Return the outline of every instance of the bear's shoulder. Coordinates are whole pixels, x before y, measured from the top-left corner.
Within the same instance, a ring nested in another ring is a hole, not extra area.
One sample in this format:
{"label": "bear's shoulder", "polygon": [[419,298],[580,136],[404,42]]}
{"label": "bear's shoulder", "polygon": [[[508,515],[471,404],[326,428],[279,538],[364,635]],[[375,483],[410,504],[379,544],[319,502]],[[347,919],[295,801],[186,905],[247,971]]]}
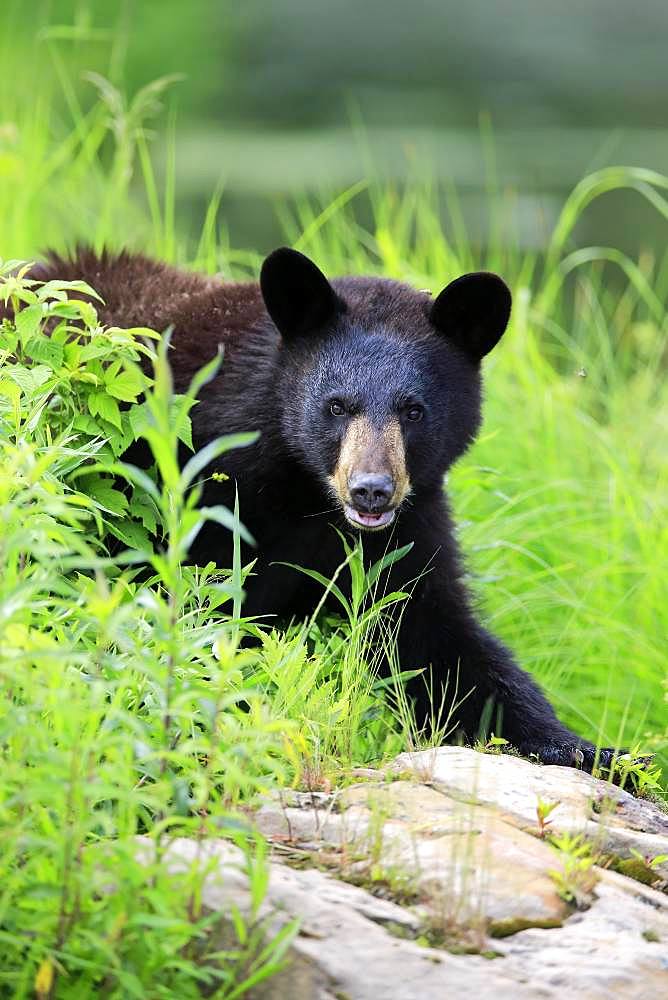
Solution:
{"label": "bear's shoulder", "polygon": [[234,348],[247,332],[267,317],[257,282],[234,282],[190,271],[129,251],[98,253],[88,247],[79,247],[70,255],[49,254],[47,260],[33,268],[32,276],[40,280],[84,281],[96,291],[102,301],[94,300],[102,325],[127,327],[148,327],[160,333],[172,329],[172,345],[176,353],[189,358],[191,368],[210,359],[219,346]]}

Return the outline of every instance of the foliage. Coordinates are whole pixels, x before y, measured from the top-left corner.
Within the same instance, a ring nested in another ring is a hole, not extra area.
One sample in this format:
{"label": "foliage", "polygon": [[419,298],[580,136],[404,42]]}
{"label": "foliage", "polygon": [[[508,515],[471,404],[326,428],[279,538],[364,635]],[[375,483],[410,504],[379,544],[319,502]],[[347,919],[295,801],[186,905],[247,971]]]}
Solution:
{"label": "foliage", "polygon": [[565,833],[558,836],[553,834],[550,838],[550,844],[558,852],[560,867],[549,871],[561,898],[577,906],[585,906],[596,881],[595,874],[592,870],[597,860],[597,856],[589,842],[580,834],[574,835]]}
{"label": "foliage", "polygon": [[[268,975],[282,959],[287,938],[262,951],[257,915],[266,873],[264,853],[236,807],[273,782],[324,787],[341,767],[378,760],[418,741],[410,726],[399,668],[387,682],[374,677],[379,647],[393,649],[387,613],[407,596],[382,591],[382,564],[365,573],[359,547],[342,548],[341,573],[352,578],[352,602],[338,589],[341,577],[320,583],[339,603],[340,617],[322,611],[307,623],[274,630],[240,619],[243,580],[250,566],[188,568],[183,562],[188,543],[207,518],[242,537],[243,510],[198,509],[196,480],[212,451],[178,468],[177,444],[190,445],[189,413],[197,390],[175,398],[165,354],[151,331],[100,328],[94,291],[76,282],[39,284],[13,259],[0,272],[1,295],[18,313],[0,327],[0,723],[3,782],[0,791],[0,992],[18,996],[148,996],[241,995],[249,978]],[[613,247],[573,248],[577,221],[594,199],[627,187],[666,216],[665,179],[637,168],[618,168],[586,177],[564,207],[545,259],[517,247],[499,215],[491,217],[492,242],[483,252],[467,237],[455,193],[416,183],[404,189],[364,181],[324,202],[303,197],[279,211],[286,240],[314,256],[329,273],[379,273],[436,290],[455,274],[482,266],[502,272],[513,286],[515,307],[508,338],[487,363],[486,424],[479,441],[450,476],[450,490],[484,617],[546,689],[564,721],[597,743],[665,754],[666,637],[668,608],[666,314],[668,267],[647,253],[633,261]],[[95,76],[98,101],[84,107],[71,86],[56,42],[49,43],[70,116],[54,115],[53,92],[38,74],[32,101],[5,101],[0,136],[0,252],[27,257],[84,237],[98,246],[128,244],[234,277],[256,273],[259,254],[229,247],[215,192],[195,248],[176,228],[175,142],[162,180],[154,171],[148,127],[168,80],[132,99]],[[202,864],[177,874],[162,862],[173,837],[231,836],[243,847],[256,902],[247,919],[235,921],[236,944],[220,956],[215,921],[201,910]],[[561,888],[575,899],[591,865],[578,844],[569,844]],[[619,758],[636,790],[656,788],[658,773]],[[146,447],[154,467],[140,471],[121,459],[128,444]],[[440,727],[447,730],[449,703],[467,695],[455,685],[444,697]],[[135,851],[139,833],[156,845],[152,860]],[[538,804],[539,825],[547,829],[552,804]],[[241,446],[247,438],[223,439],[215,447]],[[243,648],[247,633],[260,645]],[[504,749],[496,737],[484,749]]]}
{"label": "foliage", "polygon": [[[247,825],[233,815],[232,806],[280,773],[279,748],[287,726],[272,716],[257,691],[245,690],[242,676],[254,654],[238,649],[239,634],[230,617],[240,599],[241,568],[192,570],[182,565],[187,545],[206,519],[214,518],[239,534],[238,516],[222,508],[197,509],[192,480],[211,454],[196,456],[180,471],[175,454],[193,396],[173,397],[164,342],[154,361],[153,389],[143,380],[136,359],[151,352],[135,332],[99,330],[91,306],[66,298],[81,287],[36,284],[9,277],[2,288],[15,305],[26,304],[0,332],[0,552],[4,572],[0,580],[0,728],[2,740],[0,941],[3,955],[0,990],[15,996],[147,996],[195,997],[203,987],[218,997],[236,996],[279,966],[289,932],[266,949],[257,917],[264,883],[264,852]],[[233,946],[221,955],[219,925],[201,909],[201,885],[208,863],[198,857],[187,871],[172,871],[164,859],[171,840],[182,834],[197,840],[227,834],[243,847],[253,892],[253,912],[233,924]],[[162,543],[148,553],[122,552],[112,559],[104,549],[105,531],[122,539],[113,517],[148,510]],[[117,453],[137,431],[153,449],[156,479],[117,461]],[[218,453],[251,437],[221,438],[212,449]],[[137,834],[146,832],[154,852],[141,856]],[[122,475],[133,485],[129,502],[114,478]],[[98,402],[102,398],[127,404],[121,413]],[[44,324],[53,326],[50,340],[39,335]],[[143,387],[145,403],[135,402]]]}
{"label": "foliage", "polygon": [[538,833],[539,837],[544,838],[548,832],[548,827],[552,824],[551,814],[561,804],[558,802],[549,802],[538,797],[537,802],[536,809]]}
{"label": "foliage", "polygon": [[613,762],[613,772],[614,778],[620,785],[640,797],[655,794],[661,790],[661,768],[653,762],[653,757],[642,757],[639,745],[635,745],[629,752],[617,756]]}

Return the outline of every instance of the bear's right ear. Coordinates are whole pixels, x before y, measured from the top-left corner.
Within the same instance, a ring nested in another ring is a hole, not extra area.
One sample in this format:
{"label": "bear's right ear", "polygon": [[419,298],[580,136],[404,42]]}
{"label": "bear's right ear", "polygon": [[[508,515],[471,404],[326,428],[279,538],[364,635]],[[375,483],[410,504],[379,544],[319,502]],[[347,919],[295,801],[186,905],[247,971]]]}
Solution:
{"label": "bear's right ear", "polygon": [[261,270],[260,285],[265,305],[271,318],[283,337],[287,339],[305,334],[324,325],[343,309],[343,305],[325,276],[309,258],[297,251],[283,246],[272,252],[264,261]]}

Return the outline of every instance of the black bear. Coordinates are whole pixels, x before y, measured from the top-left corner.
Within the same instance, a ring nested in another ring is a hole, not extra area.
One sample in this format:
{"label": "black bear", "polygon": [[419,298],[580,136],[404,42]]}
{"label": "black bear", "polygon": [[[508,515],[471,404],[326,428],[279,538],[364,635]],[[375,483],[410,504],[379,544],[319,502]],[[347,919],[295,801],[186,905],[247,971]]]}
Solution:
{"label": "black bear", "polygon": [[[594,767],[596,748],[563,726],[536,684],[515,662],[510,652],[477,621],[462,578],[462,570],[443,484],[445,472],[473,441],[481,420],[481,359],[498,343],[508,323],[512,297],[503,281],[492,273],[469,273],[451,282],[435,298],[398,281],[358,276],[328,280],[313,262],[294,250],[282,247],[265,259],[259,283],[228,283],[187,273],[138,255],[79,252],[71,259],[52,258],[34,271],[35,278],[83,278],[104,297],[101,318],[107,324],[173,329],[170,356],[177,391],[184,391],[194,373],[224,346],[224,363],[215,378],[203,388],[193,414],[194,443],[199,449],[221,433],[259,429],[257,444],[224,456],[217,467],[231,478],[227,483],[207,479],[202,502],[230,504],[237,484],[242,519],[258,543],[256,572],[248,579],[244,614],[304,616],[314,609],[323,591],[313,580],[280,563],[299,564],[331,577],[343,557],[336,529],[364,533],[364,557],[375,562],[387,549],[413,543],[409,554],[392,566],[392,588],[415,580],[401,618],[397,647],[402,669],[430,669],[434,693],[456,677],[461,702],[456,711],[458,738],[476,739],[484,719],[523,755],[535,755],[543,762]],[[191,552],[195,561],[231,564],[230,536],[224,529],[209,524]],[[424,676],[409,682],[418,727],[428,725],[432,708]],[[599,750],[600,764],[608,766],[614,751]]]}

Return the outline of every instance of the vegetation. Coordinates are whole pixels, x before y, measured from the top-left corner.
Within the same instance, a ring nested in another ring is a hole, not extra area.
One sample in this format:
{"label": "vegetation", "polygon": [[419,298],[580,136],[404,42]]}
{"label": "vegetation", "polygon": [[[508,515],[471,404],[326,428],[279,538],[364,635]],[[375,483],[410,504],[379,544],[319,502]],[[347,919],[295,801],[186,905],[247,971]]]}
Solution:
{"label": "vegetation", "polygon": [[[178,440],[189,443],[189,415],[200,380],[185,397],[173,396],[165,349],[148,330],[101,330],[94,306],[70,298],[81,286],[30,282],[18,262],[84,237],[99,246],[128,244],[226,276],[255,274],[259,257],[227,246],[220,192],[213,197],[196,241],[176,230],[174,159],[161,181],[154,172],[146,123],[158,115],[170,81],[160,81],[130,98],[98,76],[85,97],[69,78],[55,42],[51,44],[66,103],[37,84],[31,102],[6,101],[0,125],[0,295],[18,307],[17,320],[0,328],[0,727],[3,781],[0,790],[0,996],[236,996],[280,965],[291,930],[265,947],[259,914],[266,874],[263,848],[238,808],[261,789],[288,782],[323,788],[342,769],[388,757],[412,740],[399,685],[387,687],[373,676],[378,641],[390,645],[383,610],[405,595],[376,595],[374,570],[365,576],[358,547],[342,548],[342,573],[351,573],[356,589],[339,618],[320,616],[282,632],[242,619],[245,566],[189,568],[187,546],[206,518],[242,537],[244,510],[198,509],[192,484],[212,453],[194,456],[182,471],[176,461]],[[668,218],[667,177],[622,167],[586,177],[566,203],[545,257],[519,252],[501,218],[491,218],[492,239],[484,253],[468,241],[454,196],[417,183],[402,192],[369,180],[318,205],[304,198],[280,212],[286,240],[311,254],[327,272],[385,273],[436,290],[457,273],[481,266],[501,271],[513,286],[516,304],[509,338],[489,362],[485,431],[450,481],[472,578],[487,620],[546,689],[564,721],[592,740],[665,754],[668,513],[666,342],[668,263],[645,256],[633,261],[612,248],[571,249],[576,221],[594,198],[629,187]],[[183,872],[164,862],[171,840],[230,836],[242,849],[252,889],[252,912],[232,919],[232,945],[200,904],[204,854]],[[122,463],[122,453],[136,436],[149,442],[155,466],[148,474]],[[147,835],[154,853],[138,854],[136,836]],[[141,354],[153,360],[151,380],[138,367]],[[216,452],[250,440],[220,438]],[[262,642],[251,650],[240,644],[249,632]]]}

